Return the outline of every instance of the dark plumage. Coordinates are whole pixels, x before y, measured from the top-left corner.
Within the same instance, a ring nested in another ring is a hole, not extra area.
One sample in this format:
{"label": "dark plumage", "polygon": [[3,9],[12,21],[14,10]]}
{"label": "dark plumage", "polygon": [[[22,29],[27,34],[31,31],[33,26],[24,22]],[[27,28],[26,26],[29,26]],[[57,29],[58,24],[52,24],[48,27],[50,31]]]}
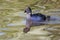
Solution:
{"label": "dark plumage", "polygon": [[31,20],[41,21],[45,21],[46,20],[46,16],[40,13],[35,13],[37,14],[31,14]]}
{"label": "dark plumage", "polygon": [[32,11],[30,7],[27,7],[24,12],[27,14],[26,19],[26,26],[23,31],[24,33],[28,33],[26,32],[30,31],[31,26],[35,24],[35,25],[38,24],[40,25],[40,22],[42,22],[46,20],[46,16],[40,13],[38,13],[32,14]]}

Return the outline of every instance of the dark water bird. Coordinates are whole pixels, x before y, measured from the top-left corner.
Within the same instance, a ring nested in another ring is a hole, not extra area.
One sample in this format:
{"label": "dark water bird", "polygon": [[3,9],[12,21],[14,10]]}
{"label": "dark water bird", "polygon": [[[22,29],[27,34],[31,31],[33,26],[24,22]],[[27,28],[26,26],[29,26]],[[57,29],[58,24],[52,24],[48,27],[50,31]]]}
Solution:
{"label": "dark water bird", "polygon": [[[38,22],[43,22],[43,21],[46,21],[46,16],[44,14],[41,14],[41,13],[35,13],[35,14],[32,14],[32,11],[30,7],[28,7],[25,9],[25,11],[24,11],[26,13],[26,27],[23,30],[24,33],[27,33],[28,31],[30,31],[31,26],[34,24],[36,25],[36,24],[38,24]],[[36,23],[36,24],[35,23]]]}

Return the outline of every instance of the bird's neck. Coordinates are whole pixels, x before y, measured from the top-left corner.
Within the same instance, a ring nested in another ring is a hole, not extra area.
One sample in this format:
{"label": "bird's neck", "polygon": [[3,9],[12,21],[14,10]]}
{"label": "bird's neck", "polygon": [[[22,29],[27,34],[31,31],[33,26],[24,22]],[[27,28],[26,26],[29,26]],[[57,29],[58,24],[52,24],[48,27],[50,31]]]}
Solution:
{"label": "bird's neck", "polygon": [[27,13],[28,17],[29,16],[33,13]]}
{"label": "bird's neck", "polygon": [[33,14],[31,13],[27,13],[28,16],[29,14],[29,16]]}

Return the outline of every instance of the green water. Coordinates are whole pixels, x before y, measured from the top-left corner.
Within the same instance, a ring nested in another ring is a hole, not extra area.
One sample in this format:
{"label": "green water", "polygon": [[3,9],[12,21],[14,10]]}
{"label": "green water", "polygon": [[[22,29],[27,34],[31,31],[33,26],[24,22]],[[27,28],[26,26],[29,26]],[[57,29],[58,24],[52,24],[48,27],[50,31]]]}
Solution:
{"label": "green water", "polygon": [[[6,16],[6,18],[1,16],[2,18],[0,22],[2,24],[0,25],[0,40],[60,40],[60,24],[53,25],[53,24],[50,25],[51,24],[47,25],[46,23],[45,25],[40,25],[40,26],[33,26],[31,29],[28,33],[23,33],[23,28],[25,27],[25,17],[26,15],[25,14],[21,14],[21,12],[17,12],[8,16],[8,17]],[[17,14],[17,13],[19,13]],[[23,13],[23,12],[22,13]],[[21,14],[21,15],[20,14]],[[21,16],[22,15],[22,16]],[[25,16],[24,15],[25,15]]]}
{"label": "green water", "polygon": [[[58,0],[58,1],[55,1],[53,0],[53,1],[52,0],[49,2],[49,0],[48,1],[44,1],[44,0],[32,0],[30,1],[30,0],[0,0],[0,40],[60,40],[60,24],[53,25],[53,24],[52,25],[40,25],[40,26],[33,26],[31,29],[28,33],[23,33],[23,29],[25,27],[25,23],[24,23],[25,22],[24,20],[25,20],[25,17],[26,16],[22,10],[24,10],[27,5],[30,5],[31,8],[33,9],[39,10],[42,13],[47,15],[52,15],[52,13],[50,14],[47,11],[49,11],[49,10],[46,9],[50,9],[51,8],[52,10],[50,10],[50,11],[53,11],[53,8],[58,8],[58,9],[54,9],[55,12],[57,10],[60,11],[59,7],[60,8],[60,1]],[[58,15],[60,16],[60,14],[57,14]],[[36,6],[36,5],[38,5]],[[59,9],[59,10],[58,9]],[[46,11],[47,10],[47,11]],[[54,14],[53,14],[54,15]],[[55,15],[56,15],[56,14]]]}
{"label": "green water", "polygon": [[[0,23],[2,24],[0,25],[0,40],[60,40],[60,24],[53,25],[52,23],[51,25],[46,25],[46,24],[45,25],[40,25],[40,26],[33,26],[31,29],[28,33],[23,33],[23,28],[25,27],[25,16],[26,16],[23,12],[17,12],[12,14],[7,17],[7,16],[3,17],[3,16],[1,16],[2,19],[0,19]],[[23,14],[20,13],[23,13]],[[20,14],[21,14],[21,15]],[[22,15],[22,16],[21,16]]]}
{"label": "green water", "polygon": [[[1,28],[0,33],[0,40],[60,40],[60,28],[59,30],[60,26],[59,28],[60,25],[43,25],[39,26],[36,26],[31,28],[31,30],[27,33],[23,33],[23,30],[24,26],[13,26]],[[51,30],[45,30],[47,29],[50,28],[51,29]],[[53,29],[52,30],[51,28],[55,28]]]}

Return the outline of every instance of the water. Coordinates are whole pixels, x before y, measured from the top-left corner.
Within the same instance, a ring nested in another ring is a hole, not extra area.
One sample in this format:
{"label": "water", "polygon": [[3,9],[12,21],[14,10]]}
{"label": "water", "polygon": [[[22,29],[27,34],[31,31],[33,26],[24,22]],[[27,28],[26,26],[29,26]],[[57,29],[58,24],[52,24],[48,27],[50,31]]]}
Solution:
{"label": "water", "polygon": [[[0,32],[1,30],[0,35],[1,35],[0,40],[2,39],[3,40],[60,40],[60,28],[59,30],[60,26],[60,25],[58,25],[60,22],[60,21],[59,17],[51,16],[52,19],[50,21],[44,22],[42,23],[46,23],[46,24],[44,25],[36,26],[32,27],[30,31],[27,33],[23,33],[23,28],[25,28],[21,25],[25,25],[26,21],[27,20],[22,20],[14,23],[10,23],[6,25],[9,27],[1,28],[0,27]],[[17,16],[16,14],[15,16]],[[19,14],[19,16],[20,16],[20,15]],[[21,14],[21,16],[22,16],[22,15]],[[53,20],[53,18],[54,18],[54,19]],[[47,25],[46,25],[47,24],[49,24]],[[12,27],[11,28],[11,26],[12,26]]]}
{"label": "water", "polygon": [[8,28],[0,28],[0,30],[8,30]]}
{"label": "water", "polygon": [[14,26],[21,25],[19,26],[24,25],[26,24],[26,20],[24,20],[14,23],[7,24],[7,26]]}
{"label": "water", "polygon": [[[39,23],[50,24],[60,24],[60,18],[59,20],[60,16],[51,16],[50,21],[40,22],[36,22]],[[25,25],[26,24],[26,20],[21,20],[21,21],[14,23],[10,23],[6,25],[8,26],[14,26],[21,25]]]}
{"label": "water", "polygon": [[5,35],[5,33],[4,32],[0,32],[0,36]]}

